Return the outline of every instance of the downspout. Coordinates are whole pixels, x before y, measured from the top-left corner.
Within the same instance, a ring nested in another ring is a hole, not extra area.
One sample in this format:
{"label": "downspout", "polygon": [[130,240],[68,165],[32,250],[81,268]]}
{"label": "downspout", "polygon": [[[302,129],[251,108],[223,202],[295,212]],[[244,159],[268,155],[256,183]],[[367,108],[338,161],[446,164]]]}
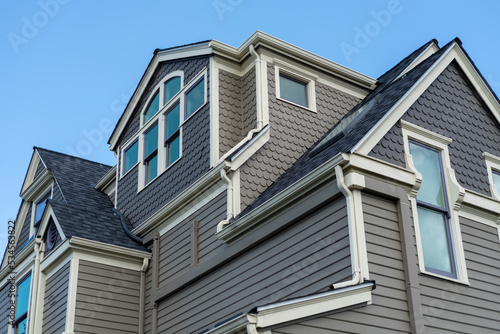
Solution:
{"label": "downspout", "polygon": [[144,334],[144,330],[145,310],[145,300],[146,278],[146,271],[148,267],[149,263],[149,259],[148,258],[144,258],[143,260],[143,264],[141,268],[140,279],[140,294],[139,315],[139,327],[138,334]]}
{"label": "downspout", "polygon": [[229,156],[249,141],[251,140],[254,134],[260,132],[263,128],[263,116],[262,114],[263,110],[262,103],[263,105],[262,96],[262,84],[261,80],[262,76],[261,69],[261,61],[260,57],[256,52],[252,44],[251,46],[250,44],[249,49],[250,54],[256,59],[254,63],[256,74],[256,109],[257,123],[256,128],[252,129],[247,133],[246,137],[242,140],[225,154],[220,158],[219,162],[222,162],[225,158],[225,157]]}
{"label": "downspout", "polygon": [[357,232],[356,223],[357,221],[353,194],[352,193],[345,184],[342,166],[338,165],[335,168],[338,189],[342,192],[346,199],[348,218],[349,241],[350,245],[351,261],[351,265],[353,269],[352,280],[341,282],[333,285],[333,289],[337,289],[362,283],[364,279],[361,274]]}
{"label": "downspout", "polygon": [[222,168],[220,172],[221,177],[227,184],[227,210],[226,219],[221,221],[217,226],[217,232],[221,231],[224,227],[224,226],[229,224],[231,218],[233,218],[234,211],[233,208],[233,185],[232,181],[227,175],[226,168]]}
{"label": "downspout", "polygon": [[35,237],[35,265],[33,279],[33,294],[31,308],[31,326],[29,326],[29,334],[34,334],[36,317],[37,310],[38,290],[38,284],[40,273],[40,267],[42,248],[43,244],[42,243],[41,237]]}

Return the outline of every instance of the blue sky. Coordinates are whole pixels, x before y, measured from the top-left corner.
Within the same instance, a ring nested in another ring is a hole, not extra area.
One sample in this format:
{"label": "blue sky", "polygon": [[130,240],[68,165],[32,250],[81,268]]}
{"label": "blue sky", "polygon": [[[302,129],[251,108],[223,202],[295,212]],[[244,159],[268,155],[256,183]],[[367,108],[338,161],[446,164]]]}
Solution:
{"label": "blue sky", "polygon": [[364,1],[278,1],[244,0],[130,1],[24,0],[20,1],[2,1],[0,5],[0,91],[2,96],[0,129],[2,136],[0,174],[2,186],[0,192],[0,248],[4,249],[7,238],[7,221],[15,218],[21,201],[19,194],[34,145],[112,165],[116,163],[113,153],[109,151],[107,141],[115,124],[139,81],[156,48],[165,48],[213,38],[237,47],[257,29],[372,77],[376,78],[421,45],[435,37],[442,46],[455,37],[461,38],[464,47],[496,93],[500,94],[500,67],[497,60],[500,53],[499,20],[500,2],[390,0]]}

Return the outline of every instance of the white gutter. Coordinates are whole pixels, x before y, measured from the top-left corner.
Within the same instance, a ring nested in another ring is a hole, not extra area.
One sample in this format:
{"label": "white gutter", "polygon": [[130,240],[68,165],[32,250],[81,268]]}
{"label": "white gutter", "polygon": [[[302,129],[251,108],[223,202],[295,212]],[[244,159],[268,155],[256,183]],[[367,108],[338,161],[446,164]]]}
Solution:
{"label": "white gutter", "polygon": [[359,253],[357,229],[356,226],[357,219],[356,218],[356,213],[354,199],[352,192],[348,188],[345,183],[344,179],[343,168],[338,164],[335,168],[335,172],[337,179],[337,184],[339,189],[344,195],[346,199],[349,236],[351,259],[351,266],[353,269],[352,279],[350,280],[332,285],[334,289],[342,288],[363,283],[363,278],[361,274]]}

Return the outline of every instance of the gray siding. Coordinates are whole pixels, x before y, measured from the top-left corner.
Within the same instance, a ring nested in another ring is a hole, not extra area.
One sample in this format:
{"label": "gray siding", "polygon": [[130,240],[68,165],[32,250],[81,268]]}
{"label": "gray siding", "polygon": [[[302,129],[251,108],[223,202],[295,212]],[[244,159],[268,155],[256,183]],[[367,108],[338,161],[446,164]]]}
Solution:
{"label": "gray siding", "polygon": [[368,195],[363,194],[363,206],[369,266],[370,278],[376,281],[376,289],[372,291],[373,304],[352,310],[308,320],[273,330],[272,334],[295,334],[302,333],[315,334],[338,333],[410,333],[408,306],[406,296],[403,263],[399,232],[399,224],[396,203]]}
{"label": "gray siding", "polygon": [[[117,183],[118,195],[118,207],[135,227],[141,223],[159,209],[170,201],[182,191],[208,171],[210,167],[210,124],[209,119],[210,83],[210,72],[207,76],[208,103],[195,114],[184,124],[182,132],[182,158],[157,178],[154,182],[138,193],[138,170],[137,166]],[[178,69],[183,69],[185,73],[185,82],[187,82],[209,64],[208,58],[196,58],[194,59],[163,64],[155,75],[137,108],[119,144],[120,145],[139,129],[139,113],[152,88],[169,72]]]}
{"label": "gray siding", "polygon": [[[452,167],[456,173],[457,180],[463,187],[486,195],[490,195],[489,185],[486,165],[481,153],[488,152],[500,157],[500,128],[492,114],[485,105],[478,97],[468,80],[456,64],[452,62],[417,100],[402,118],[407,121],[432,131],[451,138],[452,142],[449,146],[450,160]],[[374,148],[370,155],[404,167],[403,139],[400,128],[396,124]]]}
{"label": "gray siding", "polygon": [[11,286],[9,282],[5,286],[0,289],[0,334],[7,334],[8,332],[8,323],[10,319],[9,316],[9,309],[10,303],[9,294],[9,290]]}
{"label": "gray siding", "polygon": [[422,275],[420,277],[420,285],[421,297],[426,329],[426,333],[498,333],[500,326],[500,246],[498,236],[498,230],[494,227],[460,217],[460,223],[470,286],[463,285],[445,281]]}
{"label": "gray siding", "polygon": [[80,260],[79,269],[76,301],[75,330],[75,334],[85,333],[92,334],[115,334],[138,333],[139,298],[140,276],[139,272],[112,266],[106,265]]}
{"label": "gray siding", "polygon": [[274,66],[268,65],[269,116],[271,131],[271,139],[241,167],[241,186],[242,210],[246,207],[260,194],[266,189],[306,151],[315,142],[356,104],[361,100],[320,83],[316,83],[316,95],[317,113],[296,106],[276,98]]}
{"label": "gray siding", "polygon": [[219,121],[220,125],[219,134],[219,151],[220,157],[226,153],[246,136],[249,131],[256,126],[256,97],[255,68],[251,68],[246,74],[241,77],[222,70],[219,71]]}
{"label": "gray siding", "polygon": [[21,231],[17,241],[15,252],[15,254],[17,254],[22,250],[29,239],[29,236],[31,224],[32,207],[31,203],[30,203],[28,212],[25,219],[23,224],[22,227],[18,225],[16,221],[16,229],[21,227]]}
{"label": "gray siding", "polygon": [[69,262],[47,279],[45,286],[45,290],[43,314],[43,319],[42,332],[45,334],[60,334],[65,330],[69,280],[70,264],[72,262]]}
{"label": "gray siding", "polygon": [[169,297],[160,303],[158,311],[158,333],[196,333],[213,326],[217,323],[241,312],[247,312],[257,305],[261,305],[285,299],[306,295],[327,289],[330,284],[348,277],[351,273],[345,200],[341,198],[334,202],[330,201],[315,211],[280,233],[261,242],[255,247],[206,275],[197,281]]}
{"label": "gray siding", "polygon": [[[210,252],[223,245],[221,241],[216,238],[215,233],[217,224],[226,217],[226,193],[224,192],[202,208],[187,218],[167,233],[160,238],[159,277],[160,287],[184,274],[189,267],[193,265],[193,248],[197,249],[198,262],[204,261],[207,256]],[[193,227],[193,222],[198,222],[198,245],[194,246]]]}

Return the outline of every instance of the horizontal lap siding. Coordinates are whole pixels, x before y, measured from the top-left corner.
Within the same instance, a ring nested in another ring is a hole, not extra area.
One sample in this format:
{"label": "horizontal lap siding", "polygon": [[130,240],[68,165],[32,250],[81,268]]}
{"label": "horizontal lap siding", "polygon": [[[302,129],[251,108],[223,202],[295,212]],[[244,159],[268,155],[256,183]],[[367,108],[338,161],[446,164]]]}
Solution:
{"label": "horizontal lap siding", "polygon": [[309,334],[354,333],[410,333],[409,317],[405,286],[397,209],[395,203],[369,195],[363,194],[363,204],[365,233],[367,244],[370,278],[376,281],[376,289],[372,291],[372,305],[317,318],[272,330],[272,334],[294,334],[305,333]]}
{"label": "horizontal lap siding", "polygon": [[221,246],[222,242],[215,236],[217,225],[220,221],[226,218],[226,192],[223,192],[194,214],[190,216],[162,236],[160,240],[159,273],[159,285],[160,287],[184,273],[193,263],[192,255],[193,249],[193,224],[196,220],[199,226],[198,230],[199,256],[199,262],[203,262],[214,249]]}
{"label": "horizontal lap siding", "polygon": [[62,333],[65,329],[69,279],[70,265],[71,262],[69,262],[46,280],[45,289],[42,332],[45,334],[50,334],[52,333],[57,334]]}
{"label": "horizontal lap siding", "polygon": [[498,230],[494,227],[460,217],[460,225],[470,286],[459,284],[422,275],[420,278],[423,309],[427,333],[443,333],[447,332],[462,333],[498,333],[500,329],[500,246],[498,236]]}
{"label": "horizontal lap siding", "polygon": [[7,334],[8,332],[8,328],[9,314],[10,308],[9,310],[10,302],[9,295],[9,291],[11,287],[11,283],[7,283],[0,291],[0,334]]}
{"label": "horizontal lap siding", "polygon": [[255,306],[274,302],[288,298],[302,296],[327,289],[330,284],[348,276],[351,272],[346,212],[343,198],[322,208],[279,234],[261,243],[251,250],[206,276],[201,280],[172,296],[159,305],[158,333],[196,333],[213,326],[218,322],[241,312],[247,312]]}
{"label": "horizontal lap siding", "polygon": [[138,333],[139,300],[140,278],[139,272],[117,267],[80,260],[76,302],[75,329],[75,334],[86,333],[99,334]]}

